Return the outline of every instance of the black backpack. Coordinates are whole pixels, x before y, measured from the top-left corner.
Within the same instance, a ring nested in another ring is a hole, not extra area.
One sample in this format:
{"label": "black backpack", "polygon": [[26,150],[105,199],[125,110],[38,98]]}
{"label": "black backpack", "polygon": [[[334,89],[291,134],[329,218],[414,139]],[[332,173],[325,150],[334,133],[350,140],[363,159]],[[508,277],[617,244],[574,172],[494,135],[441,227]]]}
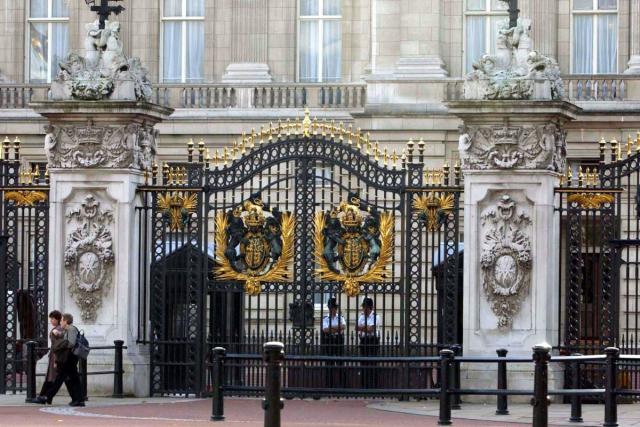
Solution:
{"label": "black backpack", "polygon": [[74,347],[72,351],[74,355],[81,359],[86,360],[89,354],[90,350],[89,343],[85,336],[83,332],[78,331],[76,342]]}

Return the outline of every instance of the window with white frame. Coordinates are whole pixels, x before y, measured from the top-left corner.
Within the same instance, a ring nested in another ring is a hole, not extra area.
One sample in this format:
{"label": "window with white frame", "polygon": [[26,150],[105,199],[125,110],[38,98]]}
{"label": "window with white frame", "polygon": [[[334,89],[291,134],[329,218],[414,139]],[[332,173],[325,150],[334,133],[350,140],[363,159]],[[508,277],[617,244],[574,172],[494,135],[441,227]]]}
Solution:
{"label": "window with white frame", "polygon": [[465,13],[465,68],[468,73],[472,70],[472,64],[478,60],[482,55],[495,53],[495,47],[497,39],[499,24],[507,18],[508,4],[502,1],[496,0],[466,0]]}
{"label": "window with white frame", "polygon": [[28,55],[28,80],[33,83],[50,83],[57,73],[59,63],[67,54],[69,50],[69,17],[68,0],[29,0],[28,23],[29,44]]}
{"label": "window with white frame", "polygon": [[341,23],[341,0],[299,0],[299,23],[298,46],[298,79],[302,82],[335,82],[341,79],[342,28]]}
{"label": "window with white frame", "polygon": [[204,0],[163,0],[162,17],[162,73],[163,81],[168,83],[189,82],[203,81],[204,71]]}
{"label": "window with white frame", "polygon": [[618,0],[572,0],[572,72],[578,74],[604,74],[617,72],[618,22]]}

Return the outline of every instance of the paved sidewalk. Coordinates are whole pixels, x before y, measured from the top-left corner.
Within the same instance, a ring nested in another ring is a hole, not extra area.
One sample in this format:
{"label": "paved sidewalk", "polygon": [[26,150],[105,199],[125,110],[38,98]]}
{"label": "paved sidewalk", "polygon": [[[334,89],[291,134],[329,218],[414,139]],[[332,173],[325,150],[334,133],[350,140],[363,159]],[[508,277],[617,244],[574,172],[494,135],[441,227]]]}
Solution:
{"label": "paved sidewalk", "polygon": [[[13,427],[62,425],[69,426],[124,426],[128,427],[143,426],[230,426],[263,427],[263,413],[259,399],[225,399],[225,421],[213,424],[209,419],[211,412],[211,399],[149,398],[131,398],[119,399],[92,397],[85,408],[73,408],[66,405],[68,397],[63,395],[57,398],[52,407],[24,403],[24,395],[0,396],[0,426],[9,425]],[[283,427],[368,427],[374,426],[405,427],[424,427],[437,425],[438,401],[404,402],[393,401],[341,400],[324,399],[319,401],[309,400],[286,400],[283,412]],[[514,427],[531,424],[531,407],[525,404],[510,405],[510,416],[496,416],[494,405],[463,404],[463,409],[453,411],[453,426]],[[584,424],[568,423],[569,405],[551,405],[550,410],[550,425],[557,426],[573,425],[598,426],[602,423],[603,405],[583,405]],[[640,426],[640,405],[619,405],[619,426],[624,427]]]}
{"label": "paved sidewalk", "polygon": [[[510,414],[506,416],[495,416],[496,405],[463,403],[461,410],[452,410],[452,417],[455,426],[458,419],[484,420],[488,422],[513,422],[531,425],[532,420],[532,407],[527,404],[509,404],[509,410]],[[583,405],[582,411],[583,423],[575,423],[569,422],[570,412],[570,405],[552,404],[549,408],[549,423],[558,426],[601,426],[604,419],[604,405]],[[389,400],[370,404],[368,408],[400,413],[438,417],[438,401],[401,402]],[[618,422],[621,427],[640,427],[640,404],[618,404]]]}

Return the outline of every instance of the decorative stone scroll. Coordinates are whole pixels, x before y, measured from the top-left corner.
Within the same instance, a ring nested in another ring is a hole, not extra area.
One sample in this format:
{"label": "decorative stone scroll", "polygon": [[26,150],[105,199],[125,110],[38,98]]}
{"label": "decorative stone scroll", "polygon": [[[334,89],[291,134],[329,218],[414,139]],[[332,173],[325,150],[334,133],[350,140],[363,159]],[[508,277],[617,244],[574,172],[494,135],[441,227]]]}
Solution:
{"label": "decorative stone scroll", "polygon": [[114,213],[110,210],[100,208],[100,203],[91,193],[84,198],[80,208],[69,210],[66,216],[68,223],[75,224],[75,228],[69,233],[66,242],[64,258],[66,273],[69,280],[68,284],[70,293],[74,298],[81,311],[82,321],[87,322],[95,322],[104,295],[111,286],[114,262],[112,226]]}
{"label": "decorative stone scroll", "polygon": [[467,170],[512,169],[548,170],[556,172],[563,172],[565,168],[566,156],[566,132],[556,125],[551,123],[546,125],[524,126],[489,126],[485,127],[464,125],[460,127],[459,150],[463,168]]}
{"label": "decorative stone scroll", "polygon": [[519,312],[522,300],[528,293],[530,287],[532,264],[532,254],[530,232],[531,220],[528,214],[522,210],[516,210],[516,203],[509,195],[505,194],[500,197],[495,208],[491,209],[482,215],[482,242],[481,259],[482,283],[483,289],[494,313],[498,318],[497,327],[502,328],[511,328],[514,316]]}
{"label": "decorative stone scroll", "polygon": [[91,120],[84,125],[50,125],[45,128],[45,150],[50,168],[131,168],[147,170],[151,169],[156,153],[156,140],[158,133],[152,125],[131,123],[127,125],[95,125]]}

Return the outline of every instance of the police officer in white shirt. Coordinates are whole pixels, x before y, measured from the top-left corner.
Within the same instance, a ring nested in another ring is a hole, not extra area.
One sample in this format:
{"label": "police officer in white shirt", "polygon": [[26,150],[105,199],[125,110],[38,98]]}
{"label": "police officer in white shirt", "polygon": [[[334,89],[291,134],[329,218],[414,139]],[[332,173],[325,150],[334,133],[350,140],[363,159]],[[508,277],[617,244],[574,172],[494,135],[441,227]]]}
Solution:
{"label": "police officer in white shirt", "polygon": [[[359,338],[360,355],[363,357],[375,357],[379,355],[380,341],[380,334],[382,323],[380,316],[375,313],[374,308],[374,303],[373,298],[365,297],[361,303],[362,311],[359,317],[356,328]],[[361,372],[362,388],[375,388],[377,385],[377,373],[375,367],[376,363],[362,362],[363,368]]]}
{"label": "police officer in white shirt", "polygon": [[326,355],[336,356],[340,356],[344,354],[344,345],[345,341],[344,332],[346,328],[346,322],[343,316],[339,315],[338,312],[339,306],[335,297],[333,297],[328,300],[327,305],[329,313],[322,318],[322,343]]}

